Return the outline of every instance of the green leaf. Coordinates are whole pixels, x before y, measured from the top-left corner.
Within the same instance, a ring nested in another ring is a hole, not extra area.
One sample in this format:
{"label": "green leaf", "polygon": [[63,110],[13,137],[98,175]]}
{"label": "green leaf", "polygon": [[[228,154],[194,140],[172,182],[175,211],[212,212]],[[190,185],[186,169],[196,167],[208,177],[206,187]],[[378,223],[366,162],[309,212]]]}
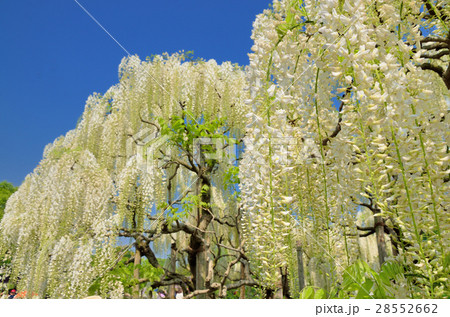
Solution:
{"label": "green leaf", "polygon": [[327,297],[326,293],[324,289],[320,289],[315,292],[314,299],[326,299]]}
{"label": "green leaf", "polygon": [[309,286],[305,288],[304,288],[301,293],[300,296],[301,299],[313,299],[314,297],[314,291],[313,287]]}
{"label": "green leaf", "polygon": [[280,39],[284,37],[289,29],[289,25],[285,22],[282,23],[276,26],[276,31],[278,34]]}
{"label": "green leaf", "polygon": [[207,193],[209,190],[209,186],[205,184],[202,186],[202,188],[201,192],[203,193]]}
{"label": "green leaf", "polygon": [[343,8],[345,3],[345,0],[339,0],[339,6],[338,4],[339,12],[341,13],[343,12]]}
{"label": "green leaf", "polygon": [[371,298],[370,292],[374,283],[372,280],[367,280],[366,282],[362,284],[357,294],[356,299],[366,299]]}

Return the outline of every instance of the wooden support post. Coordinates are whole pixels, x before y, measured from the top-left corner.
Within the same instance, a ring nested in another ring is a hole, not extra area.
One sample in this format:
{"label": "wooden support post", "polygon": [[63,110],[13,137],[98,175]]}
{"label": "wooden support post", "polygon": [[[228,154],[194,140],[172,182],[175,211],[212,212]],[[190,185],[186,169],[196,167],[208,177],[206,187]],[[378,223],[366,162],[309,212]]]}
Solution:
{"label": "wooden support post", "polygon": [[[134,267],[135,265],[134,272],[134,279],[138,280],[139,278],[139,269],[138,265],[142,264],[141,263],[141,254],[138,248],[136,248],[136,250],[134,260]],[[134,299],[138,299],[140,297],[140,293],[139,284],[137,284],[133,286],[133,295],[132,295]]]}
{"label": "wooden support post", "polygon": [[[240,276],[241,280],[245,280],[245,267],[244,263],[241,262],[240,272]],[[240,289],[240,299],[245,299],[245,285],[242,285]]]}
{"label": "wooden support post", "polygon": [[299,291],[301,292],[305,286],[304,271],[304,267],[302,253],[302,246],[300,241],[297,241],[297,249],[296,247],[297,252],[298,270],[299,287]]}
{"label": "wooden support post", "polygon": [[[176,271],[176,253],[177,255],[176,248],[176,243],[172,243],[171,246],[170,266],[170,271],[175,273]],[[168,298],[171,299],[175,299],[175,285],[170,285],[169,288]]]}
{"label": "wooden support post", "polygon": [[[198,252],[196,256],[197,256],[196,277],[196,285],[195,285],[197,290],[201,290],[205,289],[205,280],[207,273],[207,258],[206,251],[202,250],[203,251]],[[207,298],[206,294],[200,294],[195,298],[200,299],[205,299]]]}
{"label": "wooden support post", "polygon": [[374,223],[376,234],[377,245],[379,258],[380,270],[383,263],[384,263],[387,256],[386,247],[386,245],[384,233],[384,222],[382,217],[378,215],[374,215]]}

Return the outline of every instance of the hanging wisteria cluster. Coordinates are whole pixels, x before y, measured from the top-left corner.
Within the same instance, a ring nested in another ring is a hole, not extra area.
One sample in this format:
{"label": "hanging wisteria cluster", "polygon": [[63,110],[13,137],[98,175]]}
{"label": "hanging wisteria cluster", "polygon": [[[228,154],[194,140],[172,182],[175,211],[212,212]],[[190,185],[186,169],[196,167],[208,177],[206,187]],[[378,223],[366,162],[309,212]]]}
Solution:
{"label": "hanging wisteria cluster", "polygon": [[[414,279],[412,283],[396,283],[397,295],[415,297],[442,297],[448,285],[450,224],[448,220],[449,193],[450,9],[444,0],[274,0],[273,6],[257,16],[253,26],[253,44],[249,67],[244,70],[228,62],[219,65],[214,61],[186,61],[186,54],[155,56],[142,62],[136,55],[125,58],[119,66],[119,83],[103,94],[94,94],[88,98],[85,110],[76,128],[46,147],[42,161],[9,200],[0,227],[0,252],[8,252],[12,259],[11,276],[24,289],[42,296],[76,298],[87,296],[89,287],[96,281],[101,284],[101,296],[122,298],[124,287],[108,274],[120,258],[119,235],[135,238],[137,247],[144,236],[156,251],[166,249],[175,238],[178,249],[190,253],[193,266],[201,261],[219,267],[223,246],[237,258],[225,265],[223,279],[220,285],[208,274],[199,292],[226,294],[225,280],[238,261],[253,278],[240,285],[256,285],[272,290],[284,288],[283,281],[288,278],[292,289],[298,289],[298,249],[303,251],[308,283],[324,287],[328,292],[342,281],[344,269],[356,261],[362,254],[358,236],[375,234],[379,267],[390,260],[399,262]],[[208,177],[198,168],[204,159],[190,165],[179,160],[182,154],[191,160],[196,151],[183,147],[194,131],[209,137],[212,131],[220,130],[223,138],[243,139],[244,153],[236,161],[227,165],[211,163]],[[184,200],[185,207],[194,203],[174,196],[196,190],[197,197],[206,198],[196,216],[188,214],[180,225],[172,204]],[[199,188],[190,190],[198,175],[205,181]],[[357,219],[364,212],[370,212],[370,220],[364,224]],[[207,125],[213,130],[206,132],[189,128]],[[205,257],[192,245],[209,248]],[[199,234],[194,222],[206,224]],[[224,221],[232,213],[235,224]],[[224,235],[230,244],[222,245]],[[173,151],[168,144],[179,145]]]}
{"label": "hanging wisteria cluster", "polygon": [[[119,229],[137,220],[134,230],[143,230],[144,226],[156,226],[143,215],[151,215],[153,209],[167,198],[167,174],[154,162],[147,162],[147,157],[139,159],[136,153],[139,146],[145,147],[161,138],[158,120],[168,120],[186,110],[193,117],[189,120],[212,120],[219,116],[229,122],[230,129],[242,130],[246,124],[240,119],[247,111],[243,101],[247,98],[244,90],[245,78],[243,70],[228,62],[221,65],[212,60],[208,61],[184,62],[185,54],[155,56],[146,62],[135,56],[126,57],[119,66],[120,83],[108,90],[104,95],[96,94],[89,97],[82,117],[76,128],[46,147],[43,159],[34,172],[28,176],[17,192],[8,202],[6,214],[1,223],[3,251],[9,249],[12,254],[12,277],[19,277],[19,288],[43,296],[73,298],[86,296],[90,285],[111,269],[118,254],[117,242]],[[189,172],[177,173],[172,190],[181,194],[192,182]],[[102,287],[105,297],[123,296],[116,281],[105,279]],[[214,201],[223,201],[220,190],[213,190]],[[161,149],[170,153],[163,143]]]}
{"label": "hanging wisteria cluster", "polygon": [[254,23],[252,52],[247,73],[251,86],[251,121],[245,138],[246,150],[240,167],[248,246],[265,282],[272,285],[279,280],[279,268],[285,266],[292,251],[292,238],[314,247],[308,257],[323,256],[333,271],[341,271],[345,263],[352,262],[359,253],[351,236],[356,234],[355,215],[361,207],[368,208],[383,221],[376,223],[393,232],[389,236],[398,249],[394,253],[401,262],[411,266],[412,273],[421,275],[418,291],[432,297],[442,293],[448,272],[444,262],[449,250],[449,223],[448,218],[449,194],[449,124],[450,93],[440,75],[430,68],[448,67],[448,57],[429,59],[430,43],[445,42],[449,35],[448,25],[441,19],[426,19],[430,12],[424,3],[441,8],[448,16],[449,10],[444,1],[340,0],[314,1],[285,0],[273,2],[273,8],[259,15]]}

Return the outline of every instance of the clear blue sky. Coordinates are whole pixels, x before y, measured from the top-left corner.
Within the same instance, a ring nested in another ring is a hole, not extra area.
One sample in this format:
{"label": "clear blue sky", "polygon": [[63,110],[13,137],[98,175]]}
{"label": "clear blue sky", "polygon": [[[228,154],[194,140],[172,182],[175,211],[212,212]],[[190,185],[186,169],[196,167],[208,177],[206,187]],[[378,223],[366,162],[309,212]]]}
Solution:
{"label": "clear blue sky", "polygon": [[[0,123],[2,134],[0,141],[0,181],[7,180],[18,186],[23,180],[39,163],[45,145],[74,128],[77,120],[83,112],[86,98],[94,92],[104,92],[118,81],[117,69],[121,60],[126,54],[78,5],[74,0],[32,0],[13,1],[0,0],[0,41],[2,45],[0,52]],[[272,0],[172,0],[168,1],[140,0],[78,0],[130,54],[137,54],[143,59],[148,56],[165,52],[172,53],[182,50],[193,50],[196,57],[234,62],[244,65],[248,64],[248,56],[252,43],[250,38],[253,21],[256,15],[268,7]]]}

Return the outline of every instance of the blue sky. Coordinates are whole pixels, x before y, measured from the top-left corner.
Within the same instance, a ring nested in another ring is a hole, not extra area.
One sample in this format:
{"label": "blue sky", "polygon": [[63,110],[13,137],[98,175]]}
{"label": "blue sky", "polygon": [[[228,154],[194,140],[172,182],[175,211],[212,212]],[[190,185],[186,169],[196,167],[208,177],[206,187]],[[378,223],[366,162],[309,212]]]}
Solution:
{"label": "blue sky", "polygon": [[[74,0],[25,0],[21,1],[0,1],[0,41],[2,45],[0,52],[0,124],[2,131],[0,142],[0,181],[7,180],[19,186],[26,175],[34,169],[40,161],[45,145],[74,128],[77,120],[82,114],[87,97],[94,92],[104,92],[118,81],[118,64],[127,53],[107,35],[78,5]],[[248,56],[252,43],[250,38],[253,21],[256,15],[268,7],[272,0],[235,0],[217,1],[213,0],[169,1],[139,0],[78,0],[130,54],[137,54],[142,59],[153,54],[170,53],[193,50],[196,58],[214,59],[219,62],[230,61],[244,65],[248,64]]]}

